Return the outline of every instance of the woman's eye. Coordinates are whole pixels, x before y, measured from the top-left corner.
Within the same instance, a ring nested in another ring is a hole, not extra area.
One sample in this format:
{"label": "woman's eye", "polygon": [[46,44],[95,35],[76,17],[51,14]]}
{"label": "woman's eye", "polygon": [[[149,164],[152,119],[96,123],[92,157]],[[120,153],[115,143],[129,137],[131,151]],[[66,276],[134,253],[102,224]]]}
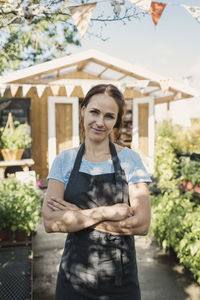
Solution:
{"label": "woman's eye", "polygon": [[94,114],[98,114],[98,111],[92,110],[91,113]]}
{"label": "woman's eye", "polygon": [[111,115],[106,115],[106,118],[112,119],[115,118]]}

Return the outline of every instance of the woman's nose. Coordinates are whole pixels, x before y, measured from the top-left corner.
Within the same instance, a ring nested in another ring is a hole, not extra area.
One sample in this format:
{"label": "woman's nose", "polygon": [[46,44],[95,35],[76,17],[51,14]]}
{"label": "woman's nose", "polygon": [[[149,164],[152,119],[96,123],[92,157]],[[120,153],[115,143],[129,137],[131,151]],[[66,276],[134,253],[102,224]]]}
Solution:
{"label": "woman's nose", "polygon": [[103,117],[102,116],[98,116],[97,121],[96,119],[96,124],[99,126],[103,126],[104,124]]}

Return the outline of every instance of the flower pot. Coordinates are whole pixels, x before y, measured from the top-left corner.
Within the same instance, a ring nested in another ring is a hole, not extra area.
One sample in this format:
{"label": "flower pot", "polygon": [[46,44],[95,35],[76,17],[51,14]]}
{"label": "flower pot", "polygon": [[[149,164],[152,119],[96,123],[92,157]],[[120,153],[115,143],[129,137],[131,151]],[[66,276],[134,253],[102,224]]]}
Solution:
{"label": "flower pot", "polygon": [[27,233],[24,231],[15,231],[15,240],[18,241],[26,241],[27,237]]}
{"label": "flower pot", "polygon": [[0,242],[10,240],[12,233],[10,229],[11,228],[5,228],[5,229],[0,231]]}
{"label": "flower pot", "polygon": [[185,191],[188,191],[193,192],[193,186],[192,181],[184,180],[182,181],[182,185]]}
{"label": "flower pot", "polygon": [[194,192],[200,195],[200,185],[195,185],[194,190]]}
{"label": "flower pot", "polygon": [[182,185],[185,189],[187,185],[187,180],[183,179],[182,184]]}
{"label": "flower pot", "polygon": [[5,161],[9,161],[20,160],[22,157],[24,150],[25,149],[18,149],[13,151],[8,149],[1,149],[1,153],[3,157],[3,158]]}
{"label": "flower pot", "polygon": [[182,183],[182,187],[185,192],[188,191],[192,193],[197,193],[195,194],[200,195],[200,186],[199,184],[193,185],[191,181],[183,180]]}

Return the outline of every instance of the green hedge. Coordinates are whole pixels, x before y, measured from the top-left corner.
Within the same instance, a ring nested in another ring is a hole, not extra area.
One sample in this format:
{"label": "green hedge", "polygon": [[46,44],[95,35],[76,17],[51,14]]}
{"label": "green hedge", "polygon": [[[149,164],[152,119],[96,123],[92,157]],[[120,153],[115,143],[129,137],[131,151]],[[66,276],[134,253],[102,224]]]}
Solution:
{"label": "green hedge", "polygon": [[172,192],[166,192],[157,196],[152,197],[153,217],[152,227],[151,228],[157,240],[164,249],[172,247],[176,253],[181,263],[183,263],[193,274],[199,284],[200,284],[200,211],[200,206],[195,204],[197,203],[192,201],[192,196],[190,193],[180,194],[179,189],[176,189]]}
{"label": "green hedge", "polygon": [[[180,127],[173,127],[170,122],[166,122],[157,129],[155,156],[155,176],[157,180],[157,186],[161,191],[161,193],[157,195],[152,195],[152,207],[153,215],[151,229],[155,237],[161,246],[165,249],[173,248],[177,255],[181,263],[192,272],[196,280],[200,285],[200,204],[200,199],[188,192],[186,193],[182,193],[180,188],[181,182],[184,177],[179,174],[180,170],[184,168],[183,163],[180,168],[179,162],[176,155],[181,152],[181,144],[182,142],[183,145],[184,135]],[[199,178],[199,168],[195,169],[198,174],[192,173],[195,178]],[[187,170],[190,169],[189,163],[187,160]],[[179,141],[180,133],[181,135],[181,143]],[[193,170],[194,172],[194,167],[192,162]]]}

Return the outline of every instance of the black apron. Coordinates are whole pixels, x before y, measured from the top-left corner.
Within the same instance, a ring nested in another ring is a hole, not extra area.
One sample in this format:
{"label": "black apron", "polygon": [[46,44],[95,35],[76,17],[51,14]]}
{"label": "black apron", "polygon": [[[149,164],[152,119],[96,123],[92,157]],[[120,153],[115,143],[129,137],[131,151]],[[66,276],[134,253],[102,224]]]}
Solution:
{"label": "black apron", "polygon": [[[92,229],[93,228],[87,228],[80,231],[68,234],[63,253],[58,274],[56,290],[56,300],[133,300],[141,300],[138,278],[134,240],[134,236],[118,236]],[[118,203],[125,203],[129,204],[128,185],[126,181],[125,174],[121,167],[114,145],[110,141],[110,149],[115,173],[96,175],[87,174],[79,171],[84,151],[84,144],[82,144],[79,150],[64,195],[65,200],[76,205],[82,209],[87,209],[101,206],[112,205]]]}

